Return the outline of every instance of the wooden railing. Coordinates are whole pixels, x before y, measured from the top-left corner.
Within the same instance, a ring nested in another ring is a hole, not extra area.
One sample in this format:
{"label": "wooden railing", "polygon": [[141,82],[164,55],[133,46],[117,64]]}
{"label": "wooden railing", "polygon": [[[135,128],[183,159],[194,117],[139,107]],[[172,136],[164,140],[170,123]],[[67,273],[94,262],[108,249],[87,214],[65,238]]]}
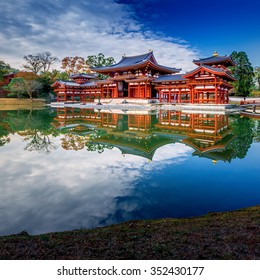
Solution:
{"label": "wooden railing", "polygon": [[247,101],[243,100],[245,101],[240,101],[240,105],[260,105],[260,101],[252,100]]}

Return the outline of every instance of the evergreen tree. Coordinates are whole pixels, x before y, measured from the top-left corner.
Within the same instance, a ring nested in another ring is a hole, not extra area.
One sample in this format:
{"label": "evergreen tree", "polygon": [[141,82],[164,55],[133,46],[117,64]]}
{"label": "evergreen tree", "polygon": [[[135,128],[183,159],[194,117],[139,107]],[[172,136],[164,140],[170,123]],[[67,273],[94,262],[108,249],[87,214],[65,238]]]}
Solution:
{"label": "evergreen tree", "polygon": [[257,83],[257,89],[260,90],[260,67],[255,67],[254,71],[255,75],[255,79]]}
{"label": "evergreen tree", "polygon": [[254,70],[248,58],[246,53],[242,51],[239,52],[233,51],[231,55],[233,60],[236,62],[236,66],[231,67],[231,71],[237,80],[233,83],[235,92],[235,95],[240,96],[244,96],[244,97],[248,96],[251,92],[254,85],[253,81],[254,77]]}
{"label": "evergreen tree", "polygon": [[108,57],[106,58],[103,53],[99,53],[98,55],[92,55],[88,56],[86,60],[86,64],[90,66],[92,68],[97,67],[108,66],[115,63],[115,61],[113,57]]}
{"label": "evergreen tree", "polygon": [[3,76],[13,71],[17,71],[15,69],[11,68],[11,66],[5,62],[1,60],[0,61],[0,83],[3,82],[4,79]]}
{"label": "evergreen tree", "polygon": [[[107,59],[103,53],[99,53],[98,55],[92,55],[88,56],[86,60],[86,64],[88,65],[90,69],[98,67],[106,66],[110,66],[110,65],[115,63],[115,61],[113,57],[107,57]],[[105,79],[109,76],[101,74],[100,74],[98,74],[98,78],[101,79]],[[92,70],[95,71],[95,69]]]}

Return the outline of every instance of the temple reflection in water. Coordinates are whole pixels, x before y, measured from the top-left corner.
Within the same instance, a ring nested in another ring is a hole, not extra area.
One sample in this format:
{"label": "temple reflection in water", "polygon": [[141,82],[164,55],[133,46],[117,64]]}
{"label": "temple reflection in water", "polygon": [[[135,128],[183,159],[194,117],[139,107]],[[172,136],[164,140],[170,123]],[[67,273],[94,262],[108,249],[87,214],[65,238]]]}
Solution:
{"label": "temple reflection in water", "polygon": [[230,162],[235,150],[228,148],[229,144],[233,141],[235,137],[229,124],[228,115],[207,115],[202,113],[198,114],[185,113],[177,111],[161,111],[157,112],[147,111],[118,111],[70,108],[57,108],[57,115],[54,119],[53,124],[64,136],[62,139],[62,145],[64,149],[71,149],[76,150],[86,148],[89,150],[102,152],[106,149],[110,149],[114,147],[120,149],[123,155],[130,154],[143,157],[152,160],[155,152],[158,148],[171,143],[183,143],[195,149],[192,155],[211,159],[215,163],[219,160]]}

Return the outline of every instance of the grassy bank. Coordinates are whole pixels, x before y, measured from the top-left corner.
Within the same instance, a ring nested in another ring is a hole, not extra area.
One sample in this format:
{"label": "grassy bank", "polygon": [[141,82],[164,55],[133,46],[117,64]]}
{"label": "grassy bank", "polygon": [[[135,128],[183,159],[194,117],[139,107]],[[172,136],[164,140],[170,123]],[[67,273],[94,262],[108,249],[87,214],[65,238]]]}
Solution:
{"label": "grassy bank", "polygon": [[260,221],[260,205],[237,211],[222,213],[211,213],[205,216],[187,219],[166,219],[146,221],[133,221],[111,226],[89,230],[80,230],[58,233],[52,233],[34,236],[30,236],[25,232],[16,235],[4,236],[0,237],[0,259],[113,259],[260,259],[259,237]]}
{"label": "grassy bank", "polygon": [[13,110],[22,109],[39,108],[43,108],[45,105],[45,99],[26,99],[8,98],[0,98],[0,110]]}
{"label": "grassy bank", "polygon": [[260,97],[260,90],[253,90],[250,96],[251,97]]}

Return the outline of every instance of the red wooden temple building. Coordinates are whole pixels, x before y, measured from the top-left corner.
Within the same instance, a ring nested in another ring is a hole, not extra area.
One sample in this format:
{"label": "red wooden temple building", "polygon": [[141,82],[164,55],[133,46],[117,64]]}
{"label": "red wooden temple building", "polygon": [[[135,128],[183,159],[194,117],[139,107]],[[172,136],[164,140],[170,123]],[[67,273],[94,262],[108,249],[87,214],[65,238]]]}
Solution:
{"label": "red wooden temple building", "polygon": [[228,102],[229,91],[233,88],[231,82],[235,80],[228,68],[230,66],[234,66],[235,63],[230,56],[220,56],[215,52],[212,57],[192,61],[199,67],[185,74],[162,76],[158,77],[154,82],[156,84],[156,88],[159,92],[159,97],[160,101],[165,100],[170,103],[174,102],[178,103],[205,104],[203,103],[222,104],[227,104]]}
{"label": "red wooden temple building", "polygon": [[156,99],[161,102],[176,103],[184,103],[201,104],[205,103],[220,104],[228,104],[229,90],[233,88],[231,82],[235,80],[227,67],[236,65],[230,56],[220,56],[215,52],[212,57],[193,61],[197,68],[185,74],[177,74],[182,70],[174,68],[163,66],[157,63],[152,51],[151,52],[142,55],[132,56],[123,56],[121,60],[117,63],[109,66],[93,68],[94,72],[108,76],[107,80],[98,80],[96,74],[79,74],[71,76],[73,81],[56,81],[52,86],[57,94],[57,102],[72,101],[79,101],[84,102],[93,101],[98,98],[117,99],[144,99],[149,100]]}

